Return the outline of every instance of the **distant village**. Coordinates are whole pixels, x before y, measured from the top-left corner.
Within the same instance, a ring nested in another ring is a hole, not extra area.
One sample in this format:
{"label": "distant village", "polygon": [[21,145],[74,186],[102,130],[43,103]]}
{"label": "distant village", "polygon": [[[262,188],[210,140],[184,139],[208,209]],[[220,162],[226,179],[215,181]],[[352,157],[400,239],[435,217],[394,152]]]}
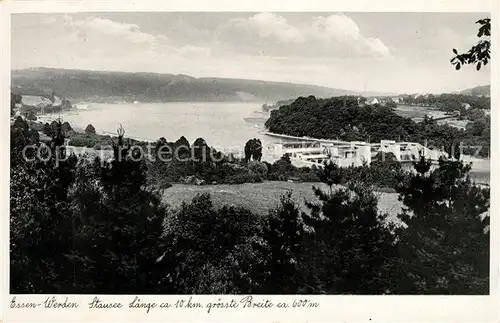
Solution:
{"label": "distant village", "polygon": [[23,116],[25,118],[29,120],[35,120],[37,115],[58,112],[72,109],[72,105],[70,101],[65,99],[62,99],[53,92],[49,95],[45,96],[37,95],[27,95],[11,94],[11,117]]}

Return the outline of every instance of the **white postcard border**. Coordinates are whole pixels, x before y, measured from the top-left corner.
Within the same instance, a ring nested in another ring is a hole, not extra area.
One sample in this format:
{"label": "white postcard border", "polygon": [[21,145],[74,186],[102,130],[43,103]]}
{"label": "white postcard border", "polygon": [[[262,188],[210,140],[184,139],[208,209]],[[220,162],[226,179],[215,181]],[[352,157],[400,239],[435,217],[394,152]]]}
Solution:
{"label": "white postcard border", "polygon": [[[0,320],[5,322],[24,321],[49,322],[84,321],[196,321],[323,322],[329,321],[384,322],[394,321],[415,322],[432,321],[489,322],[498,321],[499,296],[499,221],[497,214],[500,208],[499,201],[493,197],[499,195],[498,187],[500,176],[496,167],[491,167],[491,253],[490,296],[265,296],[253,295],[254,299],[269,299],[272,303],[287,302],[305,298],[320,304],[318,308],[258,309],[239,308],[233,309],[214,309],[208,314],[206,308],[200,309],[171,308],[167,309],[154,308],[148,313],[143,309],[132,309],[126,308],[135,295],[117,296],[98,296],[104,301],[122,302],[125,308],[114,310],[89,310],[87,305],[95,295],[55,295],[60,302],[67,297],[70,301],[80,303],[79,309],[11,309],[10,305],[13,295],[9,295],[9,156],[5,152],[1,160],[2,174],[2,209],[1,226],[2,240],[1,269],[2,305]],[[494,29],[492,35],[492,53],[498,59],[499,26],[498,21],[498,1],[461,0],[417,1],[369,1],[323,1],[319,0],[297,1],[238,1],[232,0],[190,1],[141,1],[0,1],[0,59],[2,72],[0,94],[2,101],[2,147],[4,152],[9,150],[9,128],[7,123],[9,119],[10,65],[10,14],[21,13],[75,12],[144,11],[285,11],[346,12],[351,11],[406,12],[491,12]],[[499,125],[499,100],[498,93],[500,65],[494,58],[491,62],[491,74],[492,122]],[[164,296],[138,295],[142,300],[173,303],[180,298],[185,299],[190,296],[168,295]],[[193,300],[204,304],[222,299],[228,301],[233,298],[239,300],[245,296],[209,296],[193,295]],[[498,127],[492,126],[491,157],[494,161],[499,158]],[[39,303],[53,295],[16,295],[18,301]]]}

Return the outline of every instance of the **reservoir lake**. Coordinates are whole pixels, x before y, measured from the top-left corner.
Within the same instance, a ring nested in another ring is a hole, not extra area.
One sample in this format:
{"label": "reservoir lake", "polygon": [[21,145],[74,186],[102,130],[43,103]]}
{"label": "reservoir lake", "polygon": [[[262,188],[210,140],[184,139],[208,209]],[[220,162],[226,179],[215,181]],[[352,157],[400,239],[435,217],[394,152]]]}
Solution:
{"label": "reservoir lake", "polygon": [[180,102],[166,103],[111,104],[95,103],[87,103],[88,110],[74,110],[58,114],[64,121],[68,121],[72,127],[84,129],[89,123],[95,127],[97,133],[115,135],[120,123],[125,130],[125,137],[148,141],[155,141],[162,137],[169,141],[175,141],[184,135],[191,144],[199,137],[204,138],[208,145],[224,152],[243,153],[245,144],[249,139],[258,138],[263,142],[263,160],[274,161],[282,156],[274,156],[267,148],[278,140],[259,133],[264,130],[264,121],[248,123],[243,118],[251,117],[256,112],[261,111],[262,103]]}

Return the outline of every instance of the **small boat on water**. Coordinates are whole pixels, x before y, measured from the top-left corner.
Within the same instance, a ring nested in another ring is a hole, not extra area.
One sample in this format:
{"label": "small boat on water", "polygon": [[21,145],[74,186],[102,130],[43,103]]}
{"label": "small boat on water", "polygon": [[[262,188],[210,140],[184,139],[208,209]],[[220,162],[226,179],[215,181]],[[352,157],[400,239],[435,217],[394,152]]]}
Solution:
{"label": "small boat on water", "polygon": [[249,116],[244,118],[245,122],[250,123],[257,124],[261,124],[265,123],[268,119],[269,117],[269,113],[258,111],[256,111]]}
{"label": "small boat on water", "polygon": [[266,122],[268,118],[256,117],[246,117],[248,118],[244,118],[245,122],[250,123],[264,123]]}
{"label": "small boat on water", "polygon": [[86,110],[88,109],[88,105],[84,104],[77,104],[76,107],[76,109],[81,110]]}

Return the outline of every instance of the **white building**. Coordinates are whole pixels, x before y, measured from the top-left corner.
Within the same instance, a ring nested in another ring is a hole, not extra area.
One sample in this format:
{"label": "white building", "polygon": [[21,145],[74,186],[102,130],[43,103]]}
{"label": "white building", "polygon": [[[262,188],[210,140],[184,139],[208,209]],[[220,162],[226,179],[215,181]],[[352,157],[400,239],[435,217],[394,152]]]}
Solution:
{"label": "white building", "polygon": [[471,109],[471,105],[467,103],[462,103],[461,106],[463,108],[466,110],[467,110]]}
{"label": "white building", "polygon": [[330,160],[341,167],[370,165],[373,156],[380,153],[391,153],[399,162],[409,162],[417,160],[421,154],[435,162],[446,153],[436,150],[432,150],[418,143],[406,142],[397,142],[393,140],[383,140],[379,143],[370,143],[355,141],[350,142],[337,141],[333,141],[299,143],[284,143],[275,145],[274,154],[281,156],[289,153],[292,164],[298,167],[322,166],[325,160]]}

